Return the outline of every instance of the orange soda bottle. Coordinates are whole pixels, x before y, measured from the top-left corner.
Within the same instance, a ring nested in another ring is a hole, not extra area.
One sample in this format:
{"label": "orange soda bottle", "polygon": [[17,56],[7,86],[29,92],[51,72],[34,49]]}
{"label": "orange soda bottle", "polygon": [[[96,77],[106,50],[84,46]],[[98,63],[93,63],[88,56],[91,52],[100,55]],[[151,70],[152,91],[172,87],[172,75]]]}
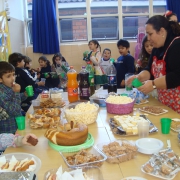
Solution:
{"label": "orange soda bottle", "polygon": [[70,103],[78,101],[78,86],[77,77],[77,73],[73,68],[73,66],[70,66],[70,70],[67,72],[67,76],[68,80],[67,85],[68,99]]}

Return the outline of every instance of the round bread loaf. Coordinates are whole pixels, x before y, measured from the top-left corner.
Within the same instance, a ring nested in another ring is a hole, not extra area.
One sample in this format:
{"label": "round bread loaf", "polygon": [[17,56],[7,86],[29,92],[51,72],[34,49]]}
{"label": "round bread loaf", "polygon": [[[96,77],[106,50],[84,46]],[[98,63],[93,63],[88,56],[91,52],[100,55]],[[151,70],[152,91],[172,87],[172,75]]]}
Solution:
{"label": "round bread loaf", "polygon": [[45,134],[45,137],[51,141],[53,143],[58,145],[67,146],[72,146],[82,144],[86,141],[88,134],[88,127],[84,124],[76,124],[72,129],[68,130],[64,129],[59,131],[56,129],[48,129]]}

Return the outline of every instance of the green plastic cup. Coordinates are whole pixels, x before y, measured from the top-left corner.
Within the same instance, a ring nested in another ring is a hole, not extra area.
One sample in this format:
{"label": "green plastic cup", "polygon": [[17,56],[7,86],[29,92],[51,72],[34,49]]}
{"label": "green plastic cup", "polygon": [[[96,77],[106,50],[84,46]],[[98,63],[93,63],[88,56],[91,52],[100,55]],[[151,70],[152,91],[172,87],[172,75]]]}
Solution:
{"label": "green plastic cup", "polygon": [[138,78],[136,78],[132,81],[132,85],[135,87],[139,87],[142,86],[142,82],[139,81]]}
{"label": "green plastic cup", "polygon": [[48,73],[44,73],[44,77],[47,78],[49,74]]}
{"label": "green plastic cup", "polygon": [[34,94],[33,87],[30,85],[25,88],[25,89],[28,96],[29,97],[33,96]]}
{"label": "green plastic cup", "polygon": [[169,134],[170,130],[170,128],[172,120],[169,118],[161,118],[160,122],[161,120],[161,128],[162,134]]}
{"label": "green plastic cup", "polygon": [[24,130],[25,128],[25,116],[19,116],[14,119],[16,119],[17,127],[18,125],[18,130]]}
{"label": "green plastic cup", "polygon": [[125,93],[123,93],[119,95],[123,96],[127,96],[129,95]]}

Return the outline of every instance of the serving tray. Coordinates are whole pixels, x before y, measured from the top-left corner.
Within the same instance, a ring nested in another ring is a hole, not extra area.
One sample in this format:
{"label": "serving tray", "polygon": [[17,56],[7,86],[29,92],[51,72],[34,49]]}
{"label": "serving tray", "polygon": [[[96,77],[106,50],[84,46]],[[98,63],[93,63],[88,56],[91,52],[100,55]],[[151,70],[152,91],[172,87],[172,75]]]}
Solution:
{"label": "serving tray", "polygon": [[[114,134],[122,136],[135,136],[139,134],[130,134],[126,135],[128,134],[122,132],[121,129],[122,131],[122,127],[118,125],[117,124],[114,120],[114,118],[110,118],[109,123],[110,126]],[[149,133],[153,133],[158,132],[158,128],[144,115],[140,115],[140,117],[142,117],[150,123]]]}

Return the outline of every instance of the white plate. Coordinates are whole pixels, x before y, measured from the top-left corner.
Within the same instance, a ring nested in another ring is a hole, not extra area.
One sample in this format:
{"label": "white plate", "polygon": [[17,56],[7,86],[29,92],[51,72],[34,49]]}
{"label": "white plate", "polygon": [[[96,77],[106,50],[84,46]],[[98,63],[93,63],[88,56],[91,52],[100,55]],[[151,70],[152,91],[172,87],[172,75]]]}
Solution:
{"label": "white plate", "polygon": [[147,179],[140,177],[132,176],[130,177],[126,177],[120,180],[147,180]]}
{"label": "white plate", "polygon": [[145,104],[149,102],[147,99],[146,101],[138,103],[134,103],[137,105]]}
{"label": "white plate", "polygon": [[37,173],[38,172],[41,166],[41,160],[36,156],[32,154],[24,153],[12,153],[8,154],[4,154],[0,156],[2,157],[5,156],[7,162],[8,161],[12,158],[13,155],[18,161],[25,160],[23,159],[28,158],[30,160],[32,157],[35,161],[35,164],[36,166],[34,171],[32,172]]}
{"label": "white plate", "polygon": [[174,177],[178,174],[174,174],[171,178],[167,178],[159,175],[156,175],[152,173],[148,173],[144,171],[143,167],[144,165],[141,166],[141,171],[146,174],[148,174],[152,176],[157,177],[161,179],[170,180],[174,179]]}
{"label": "white plate", "polygon": [[144,107],[138,109],[140,110],[140,111],[154,115],[161,115],[168,112],[168,110],[164,109],[162,110],[165,112],[159,113],[152,113],[148,111],[142,109],[146,108]]}
{"label": "white plate", "polygon": [[151,154],[156,153],[163,148],[163,144],[164,146],[163,142],[157,139],[153,138],[142,138],[136,141],[136,145],[138,149],[138,151],[144,154]]}

